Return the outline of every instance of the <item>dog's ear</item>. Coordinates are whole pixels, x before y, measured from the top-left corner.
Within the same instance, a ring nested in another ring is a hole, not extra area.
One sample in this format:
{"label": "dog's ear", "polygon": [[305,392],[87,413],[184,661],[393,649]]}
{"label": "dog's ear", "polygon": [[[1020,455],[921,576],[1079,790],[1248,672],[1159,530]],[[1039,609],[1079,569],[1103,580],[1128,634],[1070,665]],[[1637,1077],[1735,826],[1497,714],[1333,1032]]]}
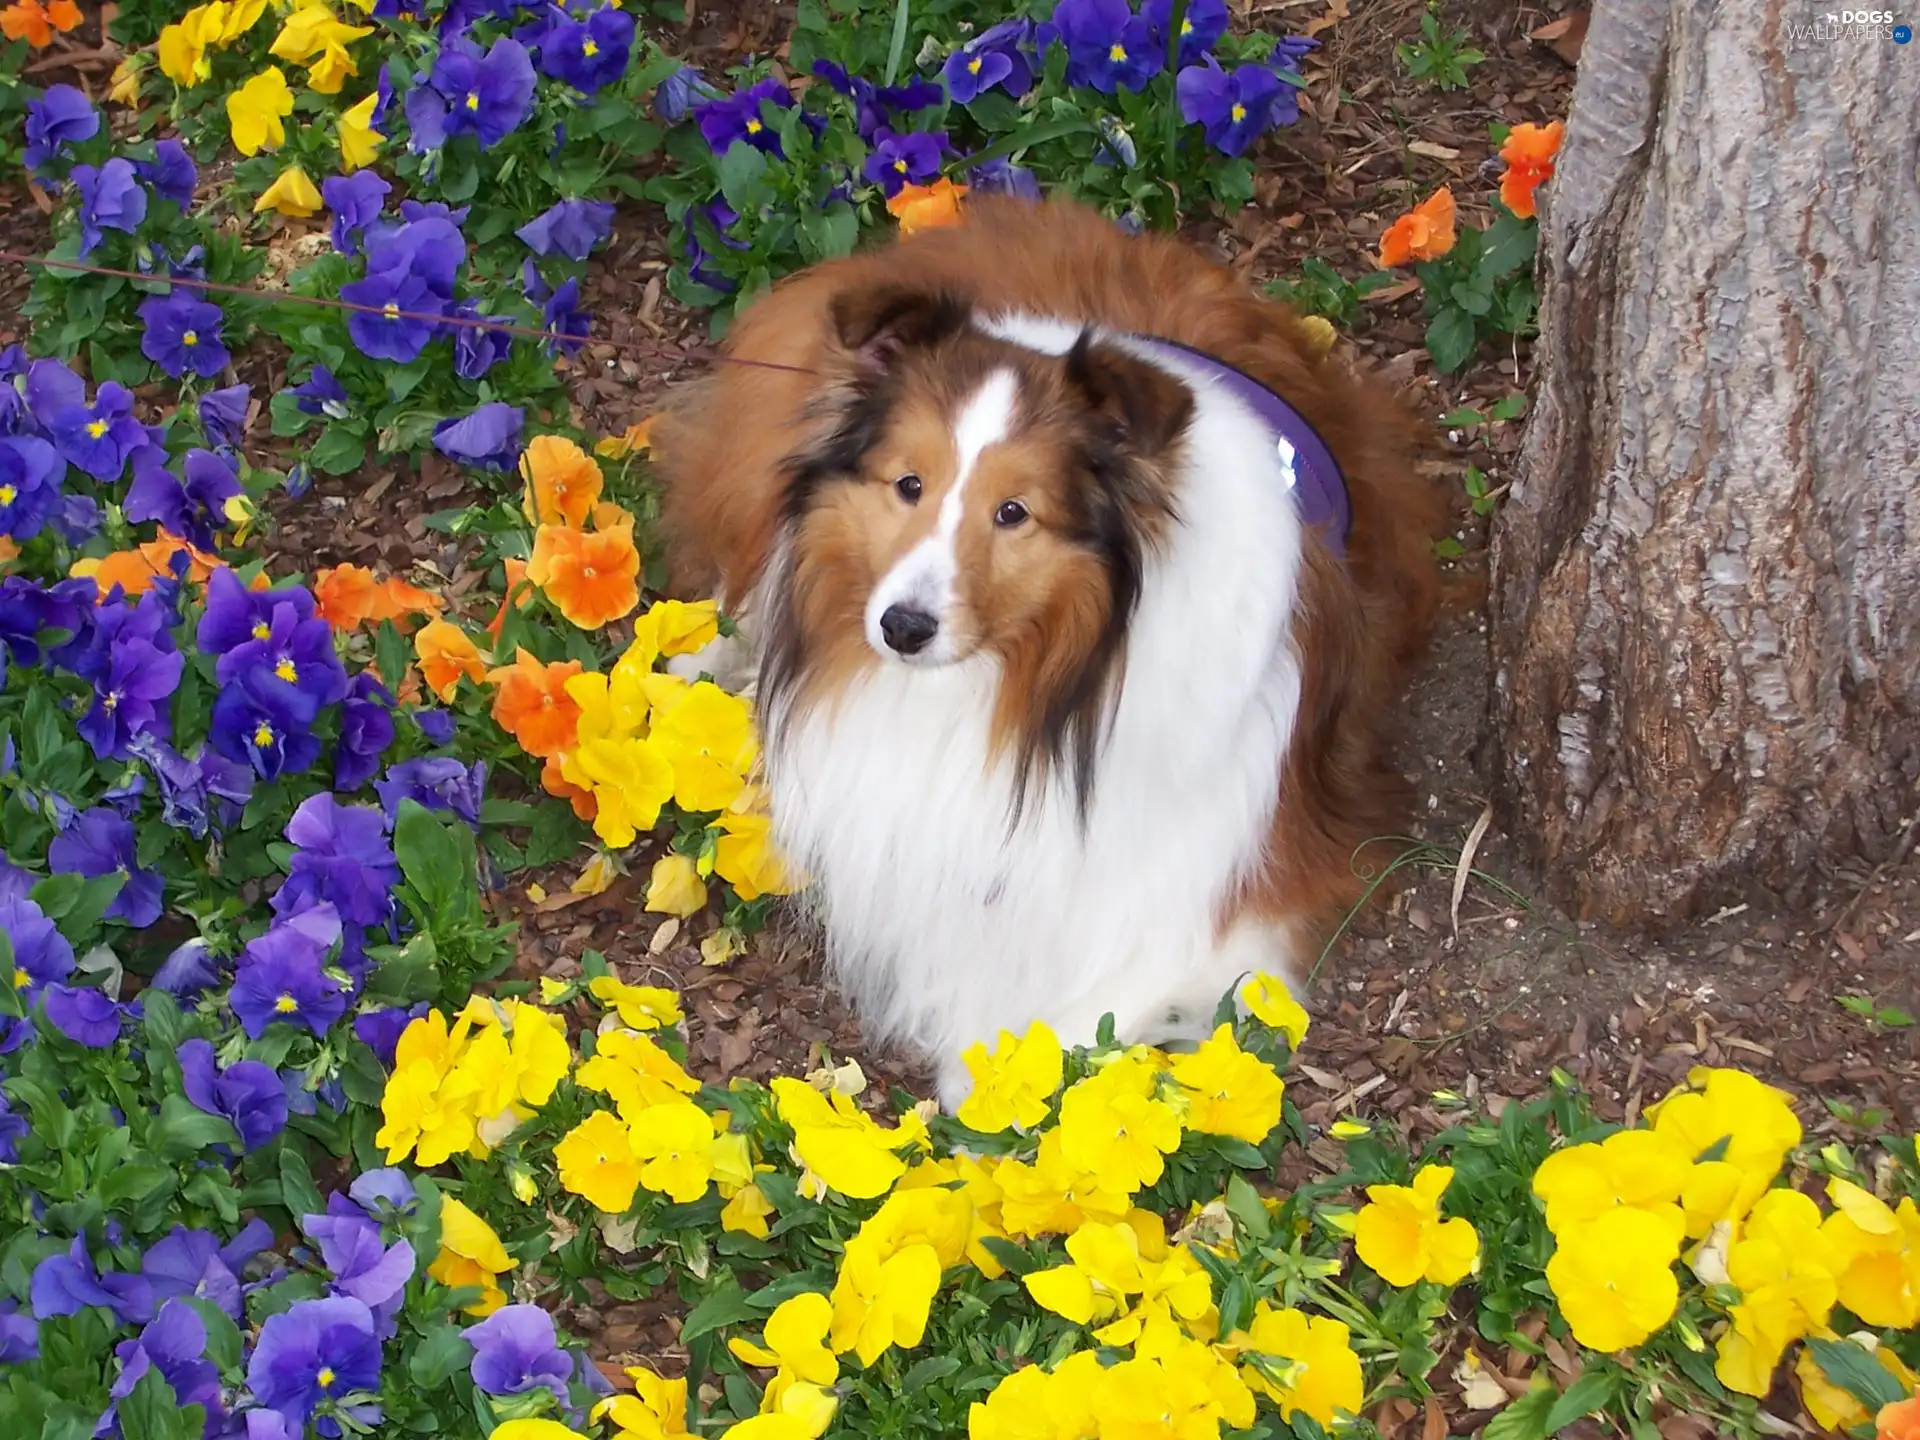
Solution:
{"label": "dog's ear", "polygon": [[1163,452],[1181,436],[1192,417],[1194,403],[1191,391],[1167,372],[1083,331],[1065,358],[1066,379],[1092,409],[1118,430],[1121,443],[1136,454],[1152,456]]}
{"label": "dog's ear", "polygon": [[930,345],[961,331],[970,320],[971,306],[964,300],[948,291],[885,287],[869,291],[844,291],[833,298],[829,318],[838,344],[861,369],[886,370],[904,349]]}

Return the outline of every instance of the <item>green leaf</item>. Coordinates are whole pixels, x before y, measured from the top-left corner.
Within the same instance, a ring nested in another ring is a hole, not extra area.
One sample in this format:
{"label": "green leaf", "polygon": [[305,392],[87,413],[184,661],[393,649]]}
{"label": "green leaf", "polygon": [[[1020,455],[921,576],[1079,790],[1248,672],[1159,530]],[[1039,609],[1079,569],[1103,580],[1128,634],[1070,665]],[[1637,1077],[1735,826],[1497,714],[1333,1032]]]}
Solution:
{"label": "green leaf", "polygon": [[1267,1159],[1258,1148],[1242,1140],[1230,1137],[1210,1136],[1212,1149],[1239,1169],[1255,1171],[1265,1171],[1271,1168]]}
{"label": "green leaf", "polygon": [[1271,1232],[1271,1219],[1257,1191],[1242,1175],[1236,1174],[1229,1178],[1225,1194],[1225,1203],[1228,1210],[1256,1240],[1264,1241]]}
{"label": "green leaf", "polygon": [[117,1414],[123,1440],[198,1440],[205,1426],[205,1408],[198,1404],[181,1407],[173,1390],[157,1368],[150,1368],[142,1376],[129,1395],[118,1403]]}
{"label": "green leaf", "polygon": [[768,161],[760,150],[743,140],[736,140],[720,158],[716,169],[722,193],[730,207],[743,216],[756,215],[762,206],[772,199],[772,188],[767,178]]}
{"label": "green leaf", "polygon": [[314,424],[317,417],[301,409],[299,403],[300,399],[290,387],[276,392],[269,404],[269,412],[271,419],[271,433],[277,437],[289,437],[302,433]]}
{"label": "green leaf", "polygon": [[468,1364],[474,1349],[458,1325],[442,1324],[430,1330],[409,1358],[408,1368],[411,1379],[423,1390],[435,1389]]}
{"label": "green leaf", "polygon": [[1451,287],[1450,297],[1457,306],[1468,314],[1477,317],[1489,315],[1493,303],[1491,294],[1484,290],[1476,289],[1470,282],[1460,282]]}
{"label": "green leaf", "polygon": [[899,75],[907,41],[910,16],[910,0],[896,0],[893,25],[883,83],[887,86],[894,86]]}
{"label": "green leaf", "polygon": [[1850,1341],[1839,1341],[1811,1338],[1806,1343],[1820,1369],[1828,1380],[1845,1390],[1871,1413],[1905,1398],[1904,1388],[1890,1372],[1860,1346]]}
{"label": "green leaf", "polygon": [[980,1244],[1010,1273],[1017,1276],[1026,1274],[1041,1267],[1041,1263],[1015,1243],[1002,1237],[984,1235],[980,1237]]}
{"label": "green leaf", "polygon": [[757,1313],[750,1295],[735,1284],[729,1284],[704,1298],[687,1314],[680,1337],[684,1344],[729,1325],[753,1318]]}
{"label": "green leaf", "polygon": [[156,1122],[148,1131],[147,1144],[166,1159],[178,1161],[196,1157],[213,1145],[222,1143],[238,1148],[240,1141],[234,1127],[223,1117],[209,1114],[192,1105],[182,1094],[168,1095],[161,1104]]}
{"label": "green leaf", "polygon": [[1554,1435],[1574,1421],[1605,1409],[1617,1395],[1621,1381],[1619,1372],[1610,1370],[1587,1370],[1554,1402],[1543,1423],[1544,1433]]}
{"label": "green leaf", "polygon": [[1491,418],[1497,421],[1507,421],[1515,419],[1524,414],[1526,409],[1526,398],[1523,394],[1515,393],[1504,397],[1491,406]]}
{"label": "green leaf", "polygon": [[329,475],[342,475],[351,473],[365,462],[365,441],[340,422],[329,422],[308,454],[307,459],[314,469]]}
{"label": "green leaf", "polygon": [[128,1200],[143,1199],[150,1195],[172,1190],[178,1182],[170,1166],[151,1160],[132,1160],[113,1165],[100,1174],[94,1191],[103,1205],[111,1209]]}
{"label": "green leaf", "polygon": [[1427,348],[1436,368],[1443,373],[1451,373],[1462,367],[1471,357],[1478,343],[1472,316],[1458,308],[1451,306],[1441,311],[1430,323],[1426,335]]}
{"label": "green leaf", "polygon": [[1483,279],[1492,279],[1523,268],[1531,268],[1537,244],[1537,222],[1530,220],[1521,220],[1508,214],[1502,214],[1486,229],[1476,272]]}
{"label": "green leaf", "polygon": [[1560,1397],[1550,1383],[1540,1381],[1524,1395],[1515,1399],[1493,1417],[1481,1433],[1481,1440],[1545,1440],[1552,1433],[1544,1422]]}
{"label": "green leaf", "polygon": [[394,831],[394,853],[405,877],[424,905],[424,913],[415,917],[424,927],[454,919],[467,912],[477,887],[471,832],[460,826],[467,839],[466,855],[448,826],[414,800],[402,800]]}
{"label": "green leaf", "polygon": [[949,1354],[930,1356],[917,1362],[907,1370],[900,1382],[900,1392],[911,1395],[923,1388],[951,1375],[960,1369],[962,1363],[958,1357]]}
{"label": "green leaf", "polygon": [[296,1220],[306,1216],[320,1214],[324,1211],[324,1202],[314,1181],[306,1155],[289,1133],[289,1139],[281,1150],[279,1166],[282,1196],[285,1207]]}
{"label": "green leaf", "polygon": [[62,935],[78,949],[94,936],[107,910],[130,878],[125,870],[117,870],[85,879],[76,898],[58,923]]}

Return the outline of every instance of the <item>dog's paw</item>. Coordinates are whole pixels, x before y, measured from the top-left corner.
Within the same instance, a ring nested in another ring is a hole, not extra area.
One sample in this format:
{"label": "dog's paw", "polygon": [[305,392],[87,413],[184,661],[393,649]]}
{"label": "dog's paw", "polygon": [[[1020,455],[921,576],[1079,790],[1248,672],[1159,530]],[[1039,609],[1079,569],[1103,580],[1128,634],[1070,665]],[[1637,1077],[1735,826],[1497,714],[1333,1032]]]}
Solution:
{"label": "dog's paw", "polygon": [[969,1097],[974,1086],[972,1074],[963,1063],[956,1061],[941,1066],[936,1081],[935,1090],[942,1112],[950,1116],[956,1115],[959,1108]]}
{"label": "dog's paw", "polygon": [[664,665],[667,672],[690,682],[698,680],[702,674],[711,675],[715,684],[731,693],[740,693],[748,688],[755,678],[755,661],[750,649],[736,636],[721,635],[696,652],[669,657]]}

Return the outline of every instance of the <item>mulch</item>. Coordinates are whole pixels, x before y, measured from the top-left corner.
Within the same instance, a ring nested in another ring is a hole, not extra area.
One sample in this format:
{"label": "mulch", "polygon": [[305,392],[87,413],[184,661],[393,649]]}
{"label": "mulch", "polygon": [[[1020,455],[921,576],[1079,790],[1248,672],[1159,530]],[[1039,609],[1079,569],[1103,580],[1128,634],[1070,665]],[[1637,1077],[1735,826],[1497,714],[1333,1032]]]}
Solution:
{"label": "mulch", "polygon": [[[1455,867],[1489,795],[1486,521],[1471,514],[1460,480],[1470,463],[1501,485],[1521,432],[1512,424],[1446,435],[1430,471],[1455,497],[1450,585],[1458,603],[1410,698],[1402,758],[1425,803],[1406,833],[1425,848],[1330,949],[1310,990],[1315,1027],[1289,1085],[1310,1124],[1358,1115],[1424,1138],[1441,1123],[1429,1099],[1442,1088],[1500,1106],[1541,1092],[1556,1067],[1582,1083],[1604,1118],[1629,1121],[1697,1065],[1736,1065],[1795,1092],[1810,1136],[1854,1142],[1920,1128],[1920,1026],[1879,1025],[1841,1006],[1843,995],[1919,1010],[1920,878],[1912,864],[1842,876],[1820,912],[1791,916],[1742,907],[1658,940],[1573,923],[1542,902],[1519,847],[1495,828],[1472,851],[1473,877],[1455,903]],[[1366,273],[1385,223],[1442,183],[1452,184],[1464,219],[1481,219],[1499,172],[1489,126],[1565,117],[1585,14],[1565,0],[1535,6],[1483,0],[1443,5],[1443,22],[1465,25],[1487,57],[1463,92],[1408,82],[1393,47],[1417,35],[1421,0],[1255,0],[1234,7],[1256,26],[1317,34],[1298,125],[1261,150],[1256,201],[1223,223],[1196,223],[1191,233],[1256,285],[1294,273],[1312,255],[1352,278]],[[650,851],[628,858],[631,871],[598,896],[570,894],[571,866],[551,868],[530,897],[524,877],[494,899],[522,922],[516,975],[576,975],[584,949],[602,951],[626,979],[675,986],[685,995],[694,1071],[706,1080],[763,1079],[857,1057],[878,1100],[896,1085],[924,1095],[929,1077],[910,1060],[873,1051],[824,974],[816,936],[786,911],[724,967],[703,965],[697,942],[719,923],[712,913],[681,923],[641,910]],[[585,285],[595,339],[566,366],[575,420],[594,433],[614,434],[651,413],[668,387],[694,372],[683,355],[705,341],[706,323],[665,295],[665,224],[651,207],[625,206]],[[275,505],[270,546],[293,569],[348,560],[467,586],[464,544],[426,529],[424,515],[483,497],[465,475],[431,457],[317,481],[305,500]],[[1525,392],[1530,360],[1526,342],[1481,357],[1461,376],[1435,377],[1426,359],[1417,292],[1399,285],[1369,297],[1347,343],[1409,386],[1433,416]],[[604,1362],[675,1366],[677,1323],[672,1297],[622,1305],[596,1288],[592,1303],[562,1313]],[[697,4],[681,49],[713,74],[748,54],[778,54],[788,6]],[[1449,1393],[1443,1406],[1394,1404],[1376,1418],[1389,1436],[1466,1434],[1482,1423]],[[45,218],[20,186],[0,187],[0,242],[15,250],[44,249]],[[25,277],[0,266],[0,344],[17,337]],[[1695,1421],[1670,1416],[1668,1440],[1705,1433]],[[269,352],[257,378],[269,388],[282,379]],[[1528,38],[1548,25],[1561,33],[1554,45]]]}

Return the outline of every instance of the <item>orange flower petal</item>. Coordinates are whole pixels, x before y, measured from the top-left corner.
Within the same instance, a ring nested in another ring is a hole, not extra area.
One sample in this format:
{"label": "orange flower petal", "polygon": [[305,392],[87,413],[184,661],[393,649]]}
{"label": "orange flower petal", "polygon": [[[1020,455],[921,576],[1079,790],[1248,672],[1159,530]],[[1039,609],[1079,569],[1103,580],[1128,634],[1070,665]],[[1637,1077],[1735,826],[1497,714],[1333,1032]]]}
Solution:
{"label": "orange flower petal", "polygon": [[565,752],[576,742],[580,708],[566,691],[565,681],[583,670],[578,660],[544,664],[524,649],[519,647],[513,664],[488,671],[486,681],[498,686],[492,710],[494,720],[510,733],[528,754],[546,758]]}
{"label": "orange flower petal", "polygon": [[1455,200],[1449,187],[1442,186],[1433,195],[1393,222],[1383,234],[1381,243],[1380,264],[1384,267],[1403,265],[1412,261],[1437,259],[1450,252],[1457,240]]}
{"label": "orange flower petal", "polygon": [[561,436],[544,435],[533,437],[522,457],[520,469],[526,484],[522,505],[528,519],[535,524],[565,524],[579,529],[601,496],[604,482],[598,463],[572,440]]}
{"label": "orange flower petal", "polygon": [[963,220],[961,202],[968,188],[943,177],[928,186],[905,185],[887,203],[887,209],[898,221],[901,235],[907,236],[926,229],[957,225]]}
{"label": "orange flower petal", "polygon": [[639,557],[628,527],[589,533],[567,526],[543,525],[538,529],[527,573],[571,623],[583,629],[597,629],[631,613],[638,606]]}
{"label": "orange flower petal", "polygon": [[463,675],[477,684],[484,679],[486,669],[482,653],[470,638],[456,626],[441,618],[434,618],[415,637],[415,648],[426,683],[443,702],[450,702]]}

